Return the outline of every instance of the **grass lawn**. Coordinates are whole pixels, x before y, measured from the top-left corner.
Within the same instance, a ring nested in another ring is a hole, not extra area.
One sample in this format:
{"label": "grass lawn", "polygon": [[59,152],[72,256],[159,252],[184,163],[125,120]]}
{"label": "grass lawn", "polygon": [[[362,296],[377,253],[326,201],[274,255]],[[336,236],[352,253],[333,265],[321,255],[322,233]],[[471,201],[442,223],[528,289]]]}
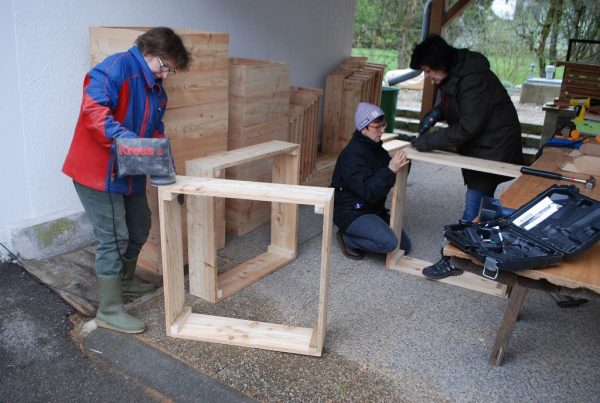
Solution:
{"label": "grass lawn", "polygon": [[[530,63],[538,64],[534,54],[517,60],[510,56],[503,57],[499,56],[489,56],[491,68],[507,86],[512,86],[521,85],[529,77]],[[353,48],[352,52],[352,56],[361,56],[368,57],[369,61],[387,65],[385,72],[399,68],[404,69],[410,68],[408,66],[400,67],[396,67],[397,55],[397,50],[372,49],[362,48]],[[563,75],[564,67],[560,67],[556,69],[555,78],[561,79]],[[540,77],[537,73],[538,69],[537,67],[535,77]]]}

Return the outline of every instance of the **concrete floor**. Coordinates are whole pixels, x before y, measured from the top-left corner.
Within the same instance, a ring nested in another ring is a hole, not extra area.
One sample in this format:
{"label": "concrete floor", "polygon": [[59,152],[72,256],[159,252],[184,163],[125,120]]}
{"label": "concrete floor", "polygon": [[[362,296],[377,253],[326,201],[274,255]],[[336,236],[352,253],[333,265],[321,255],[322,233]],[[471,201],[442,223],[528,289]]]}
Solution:
{"label": "concrete floor", "polygon": [[[327,333],[323,357],[319,358],[169,338],[165,336],[163,299],[155,298],[131,311],[147,323],[148,329],[139,339],[251,398],[268,401],[542,401],[598,401],[600,389],[600,303],[593,301],[576,308],[560,309],[550,296],[537,290],[529,293],[500,367],[491,366],[487,360],[507,300],[384,269],[384,256],[368,255],[362,262],[344,258],[334,238],[331,250]],[[317,314],[322,218],[306,206],[300,210],[299,255],[295,261],[226,300],[214,305],[189,296],[194,312],[311,327]],[[405,225],[413,244],[412,257],[433,261],[439,258],[443,225],[458,222],[465,191],[459,169],[415,162],[409,178]],[[220,263],[225,270],[257,254],[268,244],[269,228],[263,227],[241,238],[228,238],[227,247],[220,252]],[[153,371],[151,361],[146,371]]]}

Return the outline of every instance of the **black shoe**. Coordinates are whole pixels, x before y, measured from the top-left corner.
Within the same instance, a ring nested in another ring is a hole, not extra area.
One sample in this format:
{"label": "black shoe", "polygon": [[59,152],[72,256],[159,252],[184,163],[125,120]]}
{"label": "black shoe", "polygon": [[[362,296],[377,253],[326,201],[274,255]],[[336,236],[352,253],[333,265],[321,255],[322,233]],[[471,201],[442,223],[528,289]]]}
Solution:
{"label": "black shoe", "polygon": [[344,255],[348,258],[356,260],[361,260],[363,259],[365,254],[363,251],[349,247],[345,242],[343,238],[343,234],[342,231],[338,231],[337,234],[337,239],[341,249]]}
{"label": "black shoe", "polygon": [[430,266],[426,267],[422,270],[422,274],[426,277],[430,279],[437,280],[445,278],[451,276],[457,276],[462,274],[464,270],[453,267],[450,261],[450,257],[443,257],[440,261]]}

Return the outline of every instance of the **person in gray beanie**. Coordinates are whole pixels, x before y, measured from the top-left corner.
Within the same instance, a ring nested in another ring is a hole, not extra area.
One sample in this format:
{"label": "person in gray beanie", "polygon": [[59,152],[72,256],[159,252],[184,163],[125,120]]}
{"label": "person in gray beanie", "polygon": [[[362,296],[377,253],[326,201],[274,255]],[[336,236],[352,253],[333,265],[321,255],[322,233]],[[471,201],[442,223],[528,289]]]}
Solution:
{"label": "person in gray beanie", "polygon": [[[356,108],[355,119],[356,129],[351,139],[338,156],[332,177],[331,187],[335,188],[334,207],[334,222],[338,228],[337,239],[343,253],[347,258],[361,260],[366,252],[387,253],[394,250],[398,245],[398,239],[389,225],[389,213],[385,206],[386,199],[396,180],[396,173],[409,162],[404,151],[398,150],[392,158],[382,146],[381,136],[385,128],[385,118],[383,110],[377,106],[369,103],[359,103]],[[403,232],[400,244],[401,249],[408,253],[411,247],[409,237]]]}

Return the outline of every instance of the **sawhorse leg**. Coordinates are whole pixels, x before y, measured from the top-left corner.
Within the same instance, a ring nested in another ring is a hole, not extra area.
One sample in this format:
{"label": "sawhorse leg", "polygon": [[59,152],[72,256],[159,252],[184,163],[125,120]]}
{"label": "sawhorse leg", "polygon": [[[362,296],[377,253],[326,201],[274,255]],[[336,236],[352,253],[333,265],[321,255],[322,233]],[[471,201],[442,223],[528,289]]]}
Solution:
{"label": "sawhorse leg", "polygon": [[502,322],[497,332],[495,340],[489,360],[492,365],[500,365],[514,326],[529,288],[523,286],[516,282],[513,286],[508,299]]}

